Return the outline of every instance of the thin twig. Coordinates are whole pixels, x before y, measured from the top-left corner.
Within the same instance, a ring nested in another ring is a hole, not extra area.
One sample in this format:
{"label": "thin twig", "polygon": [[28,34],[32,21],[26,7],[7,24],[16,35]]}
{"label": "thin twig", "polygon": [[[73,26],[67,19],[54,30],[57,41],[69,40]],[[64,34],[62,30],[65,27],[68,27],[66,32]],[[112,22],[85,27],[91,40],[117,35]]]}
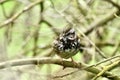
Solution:
{"label": "thin twig", "polygon": [[102,71],[95,76],[92,80],[95,80],[107,71],[111,70],[112,69],[118,65],[119,65],[120,61],[120,60],[117,61],[109,65],[104,67]]}
{"label": "thin twig", "polygon": [[120,10],[120,5],[116,3],[111,0],[104,0],[110,3],[114,6],[119,10]]}
{"label": "thin twig", "polygon": [[79,10],[81,10],[81,12],[85,17],[87,15],[90,10],[89,6],[88,6],[84,0],[76,0]]}
{"label": "thin twig", "polygon": [[76,70],[74,71],[73,71],[69,73],[59,76],[55,76],[52,78],[62,78],[70,75],[75,73],[79,71],[80,70]]}
{"label": "thin twig", "polygon": [[85,68],[87,68],[100,65],[100,64],[113,60],[113,59],[120,58],[120,55],[116,55],[118,56],[111,57],[103,60],[95,64],[91,65],[87,67]]}
{"label": "thin twig", "polygon": [[116,55],[117,51],[118,51],[120,46],[120,42],[118,42],[116,46],[114,52],[113,50],[112,56]]}
{"label": "thin twig", "polygon": [[10,23],[15,21],[20,15],[32,8],[36,5],[43,1],[44,0],[38,0],[34,2],[27,6],[23,9],[17,13],[15,14],[10,18],[1,23],[0,24],[0,28],[4,27],[6,25],[10,24]]}
{"label": "thin twig", "polygon": [[55,34],[58,35],[60,34],[60,30],[59,32],[58,29],[54,27],[51,23],[44,19],[45,20],[41,20],[45,23],[46,23]]}
{"label": "thin twig", "polygon": [[84,33],[85,35],[89,35],[93,30],[99,27],[101,27],[101,25],[104,25],[108,22],[114,19],[115,18],[117,17],[113,14],[118,14],[119,16],[120,12],[119,10],[114,10],[116,9],[112,10],[111,9],[111,13],[110,11],[109,13],[105,15],[106,16],[100,19],[98,19],[91,23],[88,27],[88,28]]}
{"label": "thin twig", "polygon": [[87,39],[90,43],[91,44],[93,45],[100,55],[101,57],[106,58],[107,58],[104,54],[93,42],[81,31],[79,31],[81,30],[77,28],[78,32]]}
{"label": "thin twig", "polygon": [[13,1],[11,0],[0,0],[0,4],[2,4],[9,1]]}
{"label": "thin twig", "polygon": [[[38,47],[36,46],[38,46],[39,34],[40,36],[39,31],[41,27],[39,26],[36,26],[34,36],[34,43],[33,56],[36,56],[37,55],[37,51]],[[40,19],[38,23],[38,25],[40,25],[42,23],[43,17],[44,5],[44,3],[42,2],[38,5],[40,5]]]}
{"label": "thin twig", "polygon": [[115,42],[99,42],[95,43],[98,47],[109,46],[115,46]]}

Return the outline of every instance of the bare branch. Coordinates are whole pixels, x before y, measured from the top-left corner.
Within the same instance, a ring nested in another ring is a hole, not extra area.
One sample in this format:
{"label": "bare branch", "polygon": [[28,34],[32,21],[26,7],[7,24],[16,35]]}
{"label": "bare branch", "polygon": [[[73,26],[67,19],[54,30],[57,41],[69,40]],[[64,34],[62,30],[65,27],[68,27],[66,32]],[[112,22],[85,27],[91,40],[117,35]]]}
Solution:
{"label": "bare branch", "polygon": [[[83,67],[87,67],[87,65],[82,63],[76,63],[79,65],[74,65],[74,62],[69,61],[65,60],[61,61],[61,59],[46,58],[31,58],[27,59],[21,59],[8,61],[0,63],[0,69],[2,69],[7,68],[11,66],[11,67],[18,66],[27,65],[31,65],[46,64],[54,64],[61,65],[61,66],[74,68],[83,69],[89,72],[96,74],[100,73],[102,71],[100,69],[93,67],[85,68]],[[120,77],[119,77],[108,72],[103,73],[101,76],[106,77],[109,79],[116,80],[120,80]]]}
{"label": "bare branch", "polygon": [[88,6],[84,0],[76,0],[76,1],[78,5],[79,10],[80,9],[82,14],[85,16],[87,15],[90,10],[89,6]]}
{"label": "bare branch", "polygon": [[106,14],[105,17],[102,18],[94,21],[94,22],[90,24],[88,30],[87,28],[86,32],[83,32],[87,35],[93,31],[96,27],[101,27],[99,26],[103,25],[112,20],[117,17],[113,14],[118,14],[119,16],[120,12],[119,10],[114,10],[112,11],[111,12],[111,13]]}
{"label": "bare branch", "polygon": [[2,4],[6,2],[10,1],[12,0],[0,0],[0,4]]}
{"label": "bare branch", "polygon": [[9,23],[13,22],[22,14],[32,8],[36,5],[43,1],[44,0],[38,0],[34,2],[27,6],[23,9],[14,15],[10,18],[1,23],[0,24],[0,28],[4,27],[4,26],[9,24]]}
{"label": "bare branch", "polygon": [[120,62],[120,60],[117,61],[109,65],[104,67],[102,71],[95,76],[92,80],[95,80],[107,71],[112,70],[110,69],[114,69],[112,68],[118,66],[118,65]]}
{"label": "bare branch", "polygon": [[118,56],[114,56],[103,60],[95,64],[91,65],[87,67],[85,68],[87,68],[100,65],[100,64],[110,61],[111,63],[111,60],[115,59],[120,58],[120,55],[116,55]]}
{"label": "bare branch", "polygon": [[119,10],[120,10],[120,5],[119,5],[111,0],[104,0],[110,3],[114,6]]}

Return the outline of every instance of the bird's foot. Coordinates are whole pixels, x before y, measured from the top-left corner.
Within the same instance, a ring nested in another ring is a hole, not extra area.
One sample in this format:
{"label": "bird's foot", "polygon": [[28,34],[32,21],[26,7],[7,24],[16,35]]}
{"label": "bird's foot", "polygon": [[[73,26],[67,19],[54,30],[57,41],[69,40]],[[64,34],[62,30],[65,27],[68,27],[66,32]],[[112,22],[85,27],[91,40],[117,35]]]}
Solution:
{"label": "bird's foot", "polygon": [[74,68],[79,65],[79,64],[74,61],[72,57],[71,58],[71,63],[72,61],[74,65],[73,66]]}

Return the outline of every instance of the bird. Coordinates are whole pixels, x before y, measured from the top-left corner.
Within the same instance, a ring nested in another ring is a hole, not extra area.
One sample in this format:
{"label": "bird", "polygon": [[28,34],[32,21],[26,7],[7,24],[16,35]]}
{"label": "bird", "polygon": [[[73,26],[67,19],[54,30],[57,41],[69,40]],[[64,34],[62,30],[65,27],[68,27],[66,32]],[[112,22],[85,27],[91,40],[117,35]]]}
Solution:
{"label": "bird", "polygon": [[53,44],[53,48],[57,55],[61,57],[62,58],[66,59],[71,58],[73,62],[74,62],[72,58],[72,57],[78,53],[78,52],[83,50],[81,49],[82,43],[81,45],[80,40],[77,34],[76,33],[74,28],[70,27],[68,28],[62,31],[64,32],[60,33],[60,35],[54,40]]}

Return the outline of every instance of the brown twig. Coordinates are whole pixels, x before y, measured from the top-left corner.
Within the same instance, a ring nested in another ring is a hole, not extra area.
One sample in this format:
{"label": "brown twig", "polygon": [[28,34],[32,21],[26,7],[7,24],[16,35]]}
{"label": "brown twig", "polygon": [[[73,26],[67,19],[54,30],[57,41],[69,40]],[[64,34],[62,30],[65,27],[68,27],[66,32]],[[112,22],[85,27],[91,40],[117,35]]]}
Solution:
{"label": "brown twig", "polygon": [[2,4],[6,2],[10,1],[12,0],[0,0],[0,4]]}
{"label": "brown twig", "polygon": [[116,46],[114,51],[113,52],[111,56],[112,56],[116,55],[117,51],[118,51],[120,46],[120,42],[118,42]]}
{"label": "brown twig", "polygon": [[84,0],[79,1],[81,0],[76,0],[78,7],[81,12],[84,16],[86,16],[90,10],[89,6],[88,6]]}
{"label": "brown twig", "polygon": [[58,29],[54,27],[51,23],[46,20],[43,20],[43,22],[47,24],[54,33],[58,36],[60,34],[60,30],[59,32]]}
{"label": "brown twig", "polygon": [[89,25],[88,27],[90,27],[84,32],[87,36],[88,35],[96,28],[99,27],[101,27],[101,25],[103,25],[112,20],[117,17],[113,14],[118,14],[119,16],[120,12],[120,11],[116,10],[112,10],[114,11],[111,11],[111,13],[106,14],[105,17],[104,17],[100,19],[96,20]]}
{"label": "brown twig", "polygon": [[115,43],[113,42],[96,42],[98,43],[94,43],[99,47],[110,46],[115,46]]}
{"label": "brown twig", "polygon": [[[36,26],[34,36],[34,43],[33,56],[36,56],[37,55],[37,51],[38,47],[37,48],[38,44],[39,36],[39,31],[41,27],[40,26]],[[38,23],[40,25],[41,25],[43,18],[44,5],[44,3],[42,2],[38,5],[40,5],[40,19]]]}
{"label": "brown twig", "polygon": [[42,2],[44,0],[38,0],[34,2],[27,6],[23,9],[17,13],[15,14],[10,18],[1,23],[0,24],[0,28],[4,27],[4,26],[9,24],[10,23],[14,21],[22,14],[32,8],[36,5]]}
{"label": "brown twig", "polygon": [[120,10],[120,5],[119,5],[111,0],[104,0],[110,3],[114,6],[119,10]]}
{"label": "brown twig", "polygon": [[113,59],[120,58],[120,55],[116,55],[118,56],[115,56],[108,58],[96,63],[96,64],[91,65],[85,68],[94,67],[92,66],[97,66],[104,63],[109,61],[110,63]]}
{"label": "brown twig", "polygon": [[94,46],[97,51],[98,51],[99,55],[103,58],[107,58],[105,54],[95,45],[97,44],[95,44],[83,33],[80,29],[76,28],[79,33],[80,34],[89,41],[90,45],[91,43],[93,47]]}
{"label": "brown twig", "polygon": [[107,71],[108,71],[119,65],[120,61],[120,60],[117,61],[109,65],[104,67],[102,71],[100,72],[94,77],[93,78],[92,80],[95,80]]}
{"label": "brown twig", "polygon": [[119,10],[114,10],[110,12],[112,13],[109,13],[104,17],[102,19],[96,20],[91,24],[90,25],[88,30],[85,31],[87,32],[83,32],[87,35],[93,31],[96,27],[101,27],[99,26],[103,25],[112,20],[117,17],[113,14],[115,14],[120,15],[120,5],[119,5],[114,2],[110,0],[104,0],[110,3],[118,9]]}
{"label": "brown twig", "polygon": [[70,75],[75,73],[79,71],[80,70],[76,70],[74,71],[73,71],[69,73],[59,76],[55,76],[52,78],[62,78]]}

